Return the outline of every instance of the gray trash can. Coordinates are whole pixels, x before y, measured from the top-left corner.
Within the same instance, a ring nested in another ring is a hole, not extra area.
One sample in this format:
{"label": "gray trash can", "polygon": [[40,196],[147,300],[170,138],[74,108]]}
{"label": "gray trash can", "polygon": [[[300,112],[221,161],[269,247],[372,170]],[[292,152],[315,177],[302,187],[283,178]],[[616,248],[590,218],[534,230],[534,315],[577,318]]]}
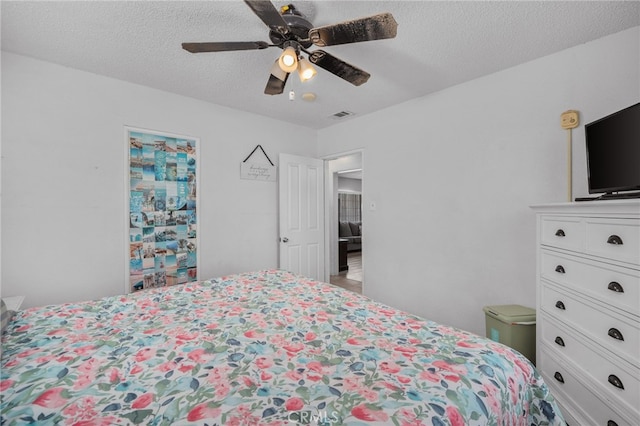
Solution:
{"label": "gray trash can", "polygon": [[535,365],[536,346],[536,313],[535,309],[519,305],[496,305],[494,306],[485,306],[483,309],[486,315],[486,336],[492,340],[506,345],[516,350],[521,353],[526,357]]}

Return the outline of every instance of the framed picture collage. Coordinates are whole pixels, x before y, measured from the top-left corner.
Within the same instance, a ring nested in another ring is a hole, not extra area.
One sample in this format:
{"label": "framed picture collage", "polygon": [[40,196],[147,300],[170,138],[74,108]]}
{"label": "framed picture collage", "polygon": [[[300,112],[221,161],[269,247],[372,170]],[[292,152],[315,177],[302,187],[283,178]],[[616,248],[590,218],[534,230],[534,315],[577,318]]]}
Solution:
{"label": "framed picture collage", "polygon": [[129,161],[128,246],[128,266],[129,292],[145,289],[179,284],[198,280],[197,190],[198,142],[195,138],[131,128],[126,128]]}

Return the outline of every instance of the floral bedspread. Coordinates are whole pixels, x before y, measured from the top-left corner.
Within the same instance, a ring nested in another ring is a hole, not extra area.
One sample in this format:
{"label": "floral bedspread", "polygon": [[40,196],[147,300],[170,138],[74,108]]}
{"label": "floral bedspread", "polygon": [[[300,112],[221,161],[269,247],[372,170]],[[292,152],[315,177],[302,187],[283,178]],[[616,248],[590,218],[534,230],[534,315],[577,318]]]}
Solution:
{"label": "floral bedspread", "polygon": [[82,425],[146,424],[157,425],[182,424],[233,425],[335,424],[452,425],[564,425],[553,397],[533,366],[521,355],[500,344],[466,332],[425,320],[331,285],[276,270],[268,270],[79,303],[48,306],[19,311],[2,340],[1,399],[1,425],[28,423]]}

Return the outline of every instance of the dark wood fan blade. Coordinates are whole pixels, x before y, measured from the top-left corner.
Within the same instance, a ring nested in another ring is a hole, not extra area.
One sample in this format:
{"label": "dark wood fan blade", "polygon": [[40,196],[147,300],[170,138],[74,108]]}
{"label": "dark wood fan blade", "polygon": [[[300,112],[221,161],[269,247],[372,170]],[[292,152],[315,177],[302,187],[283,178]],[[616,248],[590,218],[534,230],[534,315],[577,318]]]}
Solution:
{"label": "dark wood fan blade", "polygon": [[282,94],[289,74],[286,75],[284,82],[273,75],[270,75],[269,79],[265,88],[264,93],[268,95],[275,95]]}
{"label": "dark wood fan blade", "polygon": [[260,0],[244,0],[245,2],[252,10],[269,28],[282,34],[288,32],[288,26],[280,13],[270,1]]}
{"label": "dark wood fan blade", "polygon": [[276,60],[271,70],[270,76],[264,91],[265,94],[272,95],[282,94],[288,78],[290,74],[286,72],[281,70],[278,64],[278,60]]}
{"label": "dark wood fan blade", "polygon": [[368,81],[370,74],[360,69],[337,58],[322,50],[316,50],[309,55],[309,61],[345,80],[356,86],[360,86]]}
{"label": "dark wood fan blade", "polygon": [[392,38],[396,37],[397,31],[397,23],[391,13],[384,13],[367,17],[353,20],[331,25],[314,28],[309,31],[309,38],[316,46],[327,46],[367,41]]}
{"label": "dark wood fan blade", "polygon": [[268,43],[261,41],[256,41],[254,42],[204,42],[182,43],[182,48],[192,53],[214,52],[231,51],[264,49],[270,46]]}

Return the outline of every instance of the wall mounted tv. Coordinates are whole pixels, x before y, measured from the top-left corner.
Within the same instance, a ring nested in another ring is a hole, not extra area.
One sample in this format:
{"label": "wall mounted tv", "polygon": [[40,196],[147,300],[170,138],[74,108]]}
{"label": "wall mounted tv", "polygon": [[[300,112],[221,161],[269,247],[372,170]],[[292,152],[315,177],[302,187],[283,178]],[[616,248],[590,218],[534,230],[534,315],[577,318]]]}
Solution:
{"label": "wall mounted tv", "polygon": [[585,125],[586,150],[588,178],[588,189],[590,194],[604,193],[600,198],[640,198],[640,190],[640,103],[633,105]]}

